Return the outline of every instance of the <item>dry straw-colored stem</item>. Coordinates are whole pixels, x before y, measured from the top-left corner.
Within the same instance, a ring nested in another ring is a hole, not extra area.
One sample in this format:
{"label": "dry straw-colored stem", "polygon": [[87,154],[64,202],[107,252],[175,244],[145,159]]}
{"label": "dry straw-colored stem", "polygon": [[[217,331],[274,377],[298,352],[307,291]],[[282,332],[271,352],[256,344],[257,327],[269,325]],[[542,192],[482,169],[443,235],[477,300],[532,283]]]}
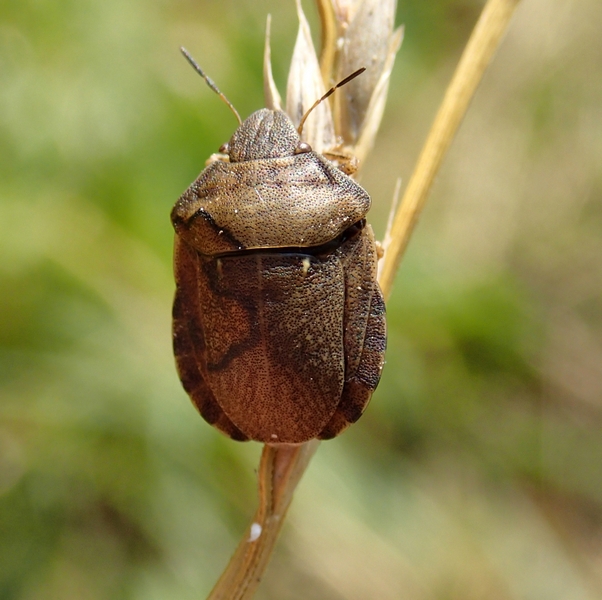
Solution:
{"label": "dry straw-colored stem", "polygon": [[490,0],[484,8],[468,42],[441,104],[393,222],[390,234],[390,243],[387,247],[381,268],[379,281],[385,297],[390,295],[394,279],[407,244],[430,192],[436,174],[464,116],[476,89],[507,28],[512,15],[520,0]]}
{"label": "dry straw-colored stem", "polygon": [[258,475],[259,505],[252,522],[246,531],[227,567],[209,596],[209,600],[240,600],[252,598],[267,565],[297,485],[319,443],[317,439],[298,446],[264,446],[260,462]]}
{"label": "dry straw-colored stem", "polygon": [[[385,297],[389,296],[398,266],[438,170],[486,68],[501,40],[519,0],[489,0],[477,23],[446,93],[393,222],[380,276],[380,284]],[[264,447],[259,468],[259,506],[249,526],[224,572],[209,596],[209,600],[243,600],[252,598],[269,560],[297,485],[320,442],[314,440],[300,446]]]}

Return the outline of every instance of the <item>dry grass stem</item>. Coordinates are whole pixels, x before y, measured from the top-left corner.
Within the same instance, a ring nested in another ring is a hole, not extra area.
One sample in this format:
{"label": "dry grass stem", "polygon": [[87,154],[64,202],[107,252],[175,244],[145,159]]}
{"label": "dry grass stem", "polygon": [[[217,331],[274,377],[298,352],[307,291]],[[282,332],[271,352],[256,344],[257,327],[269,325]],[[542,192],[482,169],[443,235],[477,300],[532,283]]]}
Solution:
{"label": "dry grass stem", "polygon": [[258,475],[259,505],[252,522],[246,531],[227,567],[209,596],[208,600],[243,600],[252,598],[267,565],[297,485],[319,444],[319,440],[314,440],[300,446],[264,446],[261,458]]}
{"label": "dry grass stem", "polygon": [[492,58],[507,28],[512,15],[520,0],[489,0],[482,12],[469,40],[442,102],[399,207],[391,229],[390,242],[385,248],[385,255],[380,269],[379,280],[386,299],[391,293],[393,281],[410,237],[425,203],[437,172],[461,122],[485,70]]}
{"label": "dry grass stem", "polygon": [[[334,94],[334,111],[326,101],[312,113],[303,131],[303,138],[320,152],[331,150],[352,154],[363,160],[372,146],[382,117],[392,67],[403,36],[402,28],[393,31],[395,0],[316,0],[322,22],[322,50],[319,63],[312,42],[308,24],[297,0],[300,25],[288,79],[286,108],[294,123],[298,123],[302,115],[331,84],[362,66],[369,67],[368,72]],[[519,0],[490,0],[484,9],[446,94],[405,195],[393,221],[380,275],[380,283],[385,296],[389,295],[401,256],[437,171],[486,67],[508,25],[510,17]],[[259,506],[235,553],[208,599],[241,600],[252,598],[267,565],[297,485],[320,442],[314,440],[298,446],[264,446],[259,469]],[[264,67],[266,105],[279,106],[280,98],[271,74],[268,21]]]}

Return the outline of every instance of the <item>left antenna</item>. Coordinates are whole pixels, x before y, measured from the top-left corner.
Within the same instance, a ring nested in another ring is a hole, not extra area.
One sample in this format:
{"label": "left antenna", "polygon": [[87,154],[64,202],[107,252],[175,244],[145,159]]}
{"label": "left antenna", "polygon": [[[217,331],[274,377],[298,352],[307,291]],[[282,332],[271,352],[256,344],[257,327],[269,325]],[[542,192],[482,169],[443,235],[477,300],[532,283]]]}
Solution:
{"label": "left antenna", "polygon": [[206,75],[198,64],[184,47],[179,48],[183,55],[197,72],[204,79],[207,84],[230,108],[236,117],[240,125],[242,125],[242,120],[239,114],[233,105],[219,89],[210,77]]}

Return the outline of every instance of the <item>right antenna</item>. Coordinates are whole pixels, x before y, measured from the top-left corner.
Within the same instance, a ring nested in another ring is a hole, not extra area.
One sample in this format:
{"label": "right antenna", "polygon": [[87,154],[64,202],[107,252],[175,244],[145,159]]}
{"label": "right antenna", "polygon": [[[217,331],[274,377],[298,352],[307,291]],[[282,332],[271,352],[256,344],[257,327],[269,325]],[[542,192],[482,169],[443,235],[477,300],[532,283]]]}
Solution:
{"label": "right antenna", "polygon": [[302,117],[297,130],[300,136],[302,131],[304,124],[306,120],[312,111],[324,100],[334,93],[335,90],[343,86],[364,72],[367,68],[362,67],[357,70],[332,87],[319,99],[309,108]]}

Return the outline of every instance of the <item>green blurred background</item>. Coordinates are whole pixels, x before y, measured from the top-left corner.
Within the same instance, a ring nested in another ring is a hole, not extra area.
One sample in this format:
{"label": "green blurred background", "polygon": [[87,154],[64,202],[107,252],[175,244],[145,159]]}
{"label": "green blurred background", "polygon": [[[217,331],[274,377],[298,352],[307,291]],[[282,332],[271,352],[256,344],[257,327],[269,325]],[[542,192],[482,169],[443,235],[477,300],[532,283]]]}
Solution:
{"label": "green blurred background", "polygon": [[[172,204],[236,127],[234,118],[180,57],[178,47],[185,44],[244,116],[262,106],[261,59],[266,13],[272,12],[275,79],[283,90],[296,30],[294,1],[3,0],[0,11],[0,600],[198,599],[206,596],[252,515],[256,502],[254,475],[261,447],[229,441],[207,425],[196,413],[177,381],[170,344]],[[443,169],[401,269],[389,308],[390,340],[383,380],[364,418],[341,437],[323,444],[302,481],[271,565],[257,596],[261,599],[588,600],[602,597],[602,4],[599,0],[523,0],[503,45],[483,83]],[[381,238],[397,176],[407,180],[451,72],[483,3],[475,0],[400,0],[398,22],[406,24],[406,37],[397,60],[383,130],[361,180],[375,199],[371,219]],[[315,25],[314,6],[305,7]]]}

